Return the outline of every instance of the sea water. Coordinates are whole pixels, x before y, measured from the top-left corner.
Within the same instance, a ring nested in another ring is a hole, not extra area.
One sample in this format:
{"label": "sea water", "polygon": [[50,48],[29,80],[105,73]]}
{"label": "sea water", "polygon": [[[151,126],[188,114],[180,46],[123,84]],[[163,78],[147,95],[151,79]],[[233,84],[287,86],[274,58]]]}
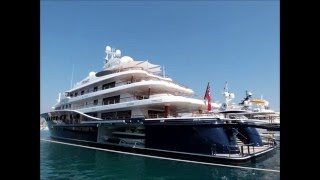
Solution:
{"label": "sea water", "polygon": [[[211,165],[206,165],[151,158],[115,153],[60,144],[40,140],[40,179],[131,179],[154,179],[158,180],[177,179],[220,179],[224,180],[239,179],[280,179],[280,172],[272,172],[249,169],[243,169],[228,167],[223,167]],[[274,153],[266,159],[253,163],[247,164],[244,166],[265,169],[272,169],[280,171],[280,146],[278,146],[275,153]],[[50,139],[50,135],[48,130],[40,130],[40,139]]]}

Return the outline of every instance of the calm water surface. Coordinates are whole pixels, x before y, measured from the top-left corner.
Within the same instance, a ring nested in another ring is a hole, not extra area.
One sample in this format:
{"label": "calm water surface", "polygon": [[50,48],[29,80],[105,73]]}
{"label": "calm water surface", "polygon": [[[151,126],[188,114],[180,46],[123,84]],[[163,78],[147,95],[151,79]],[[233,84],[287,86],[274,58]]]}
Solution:
{"label": "calm water surface", "polygon": [[[40,179],[154,179],[158,180],[177,179],[221,179],[225,180],[238,179],[280,179],[280,173],[276,172],[267,172],[255,170],[251,170],[223,167],[205,165],[157,159],[121,154],[102,151],[66,145],[48,142],[40,140]],[[270,169],[280,170],[280,148],[279,146],[275,153],[267,159],[260,162],[250,164],[245,166]],[[40,135],[41,139],[50,139],[49,131],[41,130]]]}

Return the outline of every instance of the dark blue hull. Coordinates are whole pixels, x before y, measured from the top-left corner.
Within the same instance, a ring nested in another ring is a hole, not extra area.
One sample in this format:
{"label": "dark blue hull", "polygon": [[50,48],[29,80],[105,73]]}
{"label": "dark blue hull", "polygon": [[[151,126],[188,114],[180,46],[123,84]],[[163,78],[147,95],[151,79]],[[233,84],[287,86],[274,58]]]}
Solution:
{"label": "dark blue hull", "polygon": [[[144,136],[142,137],[132,136],[131,139],[142,139],[145,148],[166,150],[202,154],[210,155],[215,154],[238,154],[240,150],[236,142],[236,138],[238,138],[244,142],[244,144],[251,144],[257,146],[263,145],[259,135],[255,129],[251,127],[235,126],[223,124],[222,120],[215,120],[202,121],[194,122],[190,121],[170,122],[163,123],[157,122],[144,122],[142,126],[144,127]],[[77,140],[95,142],[99,143],[102,135],[98,133],[99,129],[99,123],[83,124],[68,124],[61,125],[55,124],[49,121],[48,123],[51,136],[58,138],[73,139]],[[120,135],[111,136],[106,143],[114,143],[119,144],[122,139],[130,139],[130,135]],[[110,131],[111,127],[115,126],[119,129],[134,126],[138,122],[133,122],[120,125],[107,124],[108,130],[103,131]],[[104,132],[105,134],[109,132]]]}
{"label": "dark blue hull", "polygon": [[54,127],[50,129],[51,136],[56,137],[60,137],[70,139],[84,140],[85,141],[97,142],[98,129],[96,125],[72,125],[73,126],[68,125],[64,126],[62,125],[60,126],[52,126]]}
{"label": "dark blue hull", "polygon": [[275,153],[275,148],[270,149],[270,150],[263,153],[245,157],[243,158],[232,158],[206,155],[187,153],[172,151],[163,151],[158,149],[136,148],[130,148],[121,146],[105,144],[97,143],[98,142],[80,141],[71,139],[67,139],[55,137],[52,137],[52,139],[73,144],[81,145],[98,148],[109,150],[113,150],[115,151],[133,153],[130,155],[138,154],[147,155],[151,156],[158,157],[170,158],[180,160],[186,160],[198,162],[211,163],[218,163],[232,165],[242,165],[263,160],[271,156]]}
{"label": "dark blue hull", "polygon": [[[140,154],[144,154],[167,157],[200,161],[205,162],[214,162],[221,161],[225,163],[227,161],[233,164],[236,163],[246,162],[263,154],[253,155],[249,153],[247,154],[243,153],[241,148],[237,145],[237,141],[241,140],[244,144],[254,146],[262,146],[263,144],[255,128],[250,127],[245,124],[229,124],[219,119],[210,119],[198,121],[193,121],[189,119],[172,120],[160,121],[161,120],[148,121],[141,119],[130,119],[97,121],[93,121],[85,123],[75,124],[59,123],[59,120],[51,120],[47,121],[49,130],[53,138],[80,144],[85,144],[91,146],[117,150],[128,152],[134,152]],[[232,154],[238,156],[237,158],[229,158]]]}
{"label": "dark blue hull", "polygon": [[219,153],[222,154],[232,154],[239,153],[239,149],[236,146],[236,140],[234,136],[227,133],[227,129],[223,127],[198,124],[190,125],[182,125],[177,124],[175,125],[146,125],[146,148],[162,149],[174,151],[188,152],[193,153],[205,154],[210,155]]}

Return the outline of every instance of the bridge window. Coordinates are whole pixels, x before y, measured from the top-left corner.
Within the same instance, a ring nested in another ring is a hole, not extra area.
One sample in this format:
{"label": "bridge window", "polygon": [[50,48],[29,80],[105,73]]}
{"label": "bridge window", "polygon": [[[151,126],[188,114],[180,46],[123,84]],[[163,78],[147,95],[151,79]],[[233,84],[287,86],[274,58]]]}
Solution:
{"label": "bridge window", "polygon": [[111,119],[126,118],[131,118],[131,110],[127,110],[129,111],[119,111],[113,112],[101,113],[101,118],[104,119]]}
{"label": "bridge window", "polygon": [[93,104],[96,105],[98,105],[98,100],[94,100]]}
{"label": "bridge window", "polygon": [[120,95],[117,95],[119,96],[115,96],[106,98],[103,99],[103,105],[113,104],[121,102],[120,101]]}
{"label": "bridge window", "polygon": [[149,118],[165,117],[164,116],[164,111],[149,110],[148,109],[148,114]]}
{"label": "bridge window", "polygon": [[111,83],[104,84],[102,87],[102,89],[107,89],[115,87],[115,82],[111,82]]}

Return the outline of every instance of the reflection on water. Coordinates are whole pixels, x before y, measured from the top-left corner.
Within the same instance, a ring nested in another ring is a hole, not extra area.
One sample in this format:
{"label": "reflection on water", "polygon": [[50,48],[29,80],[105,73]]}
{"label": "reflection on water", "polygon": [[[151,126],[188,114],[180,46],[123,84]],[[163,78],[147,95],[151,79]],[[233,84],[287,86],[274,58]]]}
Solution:
{"label": "reflection on water", "polygon": [[[276,172],[266,172],[254,170],[239,169],[233,168],[212,166],[181,162],[164,160],[128,155],[95,150],[41,141],[40,142],[40,179],[52,179],[56,178],[63,179],[157,179],[161,180],[166,179],[247,179],[280,179],[280,173]],[[267,159],[257,163],[254,163],[247,165],[253,167],[280,170],[280,148],[278,148],[276,152],[272,156]],[[41,138],[49,139],[49,131],[40,131]]]}

